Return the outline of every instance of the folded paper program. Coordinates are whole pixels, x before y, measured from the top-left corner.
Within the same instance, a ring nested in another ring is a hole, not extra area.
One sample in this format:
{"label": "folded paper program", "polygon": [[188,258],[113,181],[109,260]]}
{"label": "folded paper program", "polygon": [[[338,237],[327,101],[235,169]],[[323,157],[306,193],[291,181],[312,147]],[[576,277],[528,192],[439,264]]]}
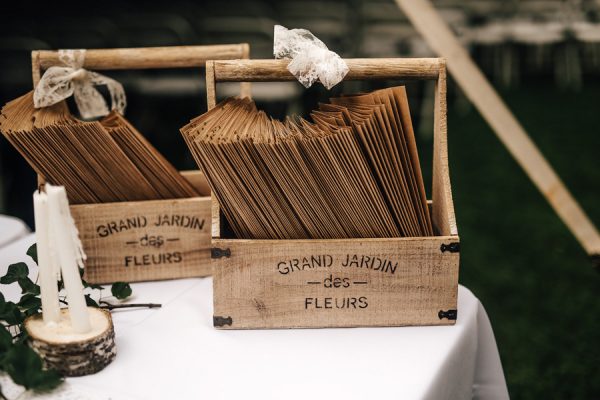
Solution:
{"label": "folded paper program", "polygon": [[48,68],[37,85],[34,94],[34,104],[36,108],[48,107],[61,101],[73,95],[81,116],[86,119],[101,117],[106,115],[110,112],[102,95],[94,86],[99,85],[106,85],[111,97],[111,109],[123,114],[126,106],[126,96],[122,85],[118,82],[101,74],[83,69],[86,50],[59,50],[59,59],[65,66],[55,66]]}
{"label": "folded paper program", "polygon": [[308,88],[318,80],[328,89],[330,89],[342,80],[349,70],[348,67],[342,58],[334,52],[329,50],[326,45],[309,31],[304,29],[293,29],[289,30],[281,25],[275,25],[274,32],[274,55],[276,59],[292,59],[288,65],[288,69],[298,80],[303,85]]}

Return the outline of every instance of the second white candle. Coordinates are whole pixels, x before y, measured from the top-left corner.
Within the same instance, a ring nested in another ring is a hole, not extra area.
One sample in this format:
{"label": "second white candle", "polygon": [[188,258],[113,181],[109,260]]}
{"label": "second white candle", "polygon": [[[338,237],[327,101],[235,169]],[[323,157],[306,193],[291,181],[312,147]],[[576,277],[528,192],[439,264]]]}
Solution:
{"label": "second white candle", "polygon": [[74,241],[74,225],[72,228],[73,221],[70,215],[66,193],[64,187],[59,187],[46,184],[46,192],[48,196],[48,202],[50,230],[54,236],[54,243],[56,243],[56,251],[61,268],[62,276],[65,288],[67,292],[67,297],[72,326],[75,332],[84,333],[90,331],[91,327],[89,315],[83,291],[83,286],[79,272],[77,261],[78,254]]}

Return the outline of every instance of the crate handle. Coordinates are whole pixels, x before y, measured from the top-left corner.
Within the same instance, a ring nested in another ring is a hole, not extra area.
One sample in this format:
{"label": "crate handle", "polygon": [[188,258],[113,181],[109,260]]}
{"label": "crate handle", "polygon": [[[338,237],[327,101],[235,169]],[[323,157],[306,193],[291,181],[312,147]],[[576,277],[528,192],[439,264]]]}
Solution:
{"label": "crate handle", "polygon": [[[440,71],[445,68],[445,60],[441,58],[384,58],[380,59],[344,59],[350,70],[343,80],[377,80],[392,79],[415,80],[438,80]],[[288,60],[215,60],[206,62],[207,99],[209,109],[216,105],[215,82],[259,82],[292,81],[297,79],[287,70]]]}
{"label": "crate handle", "polygon": [[[163,68],[180,68],[203,67],[208,60],[221,59],[248,59],[250,50],[248,43],[239,44],[184,46],[133,48],[93,49],[86,50],[86,55],[83,67],[92,70],[154,69]],[[34,86],[39,82],[42,72],[52,66],[61,65],[58,55],[58,51],[42,50],[33,50],[32,55],[32,71]]]}

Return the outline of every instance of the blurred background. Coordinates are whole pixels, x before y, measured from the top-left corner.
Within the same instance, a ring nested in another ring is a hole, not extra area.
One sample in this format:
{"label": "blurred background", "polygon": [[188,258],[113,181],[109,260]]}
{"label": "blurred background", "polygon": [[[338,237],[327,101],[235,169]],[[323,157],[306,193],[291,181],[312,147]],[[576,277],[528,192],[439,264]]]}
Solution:
{"label": "blurred background", "polygon": [[[487,309],[495,332],[511,396],[516,399],[600,399],[600,301],[600,275],[593,270],[583,250],[450,78],[448,96],[450,170],[461,244],[461,283],[473,291]],[[0,6],[0,104],[31,90],[31,49],[96,48],[235,43],[249,42],[252,58],[272,58],[273,24],[309,29],[343,57],[433,56],[430,50],[392,0],[280,1],[260,0],[139,2],[125,0],[57,5],[51,1],[37,5],[14,2]],[[439,0],[434,3],[596,225],[600,227],[600,156],[600,0],[563,1],[559,0]],[[207,109],[203,70],[122,71],[105,73],[123,83],[128,97],[127,118],[180,169],[196,168],[178,130],[184,124]],[[320,85],[305,91],[298,82],[256,84],[252,92],[259,106],[278,118],[293,113],[306,115],[317,103],[332,94],[369,90],[396,82],[345,83],[328,92]],[[0,136],[0,213],[16,216],[33,225],[31,195],[36,185],[34,173],[4,138]],[[426,182],[430,187],[433,111],[433,86],[413,82],[407,86]],[[237,85],[218,85],[217,92],[221,97],[237,93]]]}

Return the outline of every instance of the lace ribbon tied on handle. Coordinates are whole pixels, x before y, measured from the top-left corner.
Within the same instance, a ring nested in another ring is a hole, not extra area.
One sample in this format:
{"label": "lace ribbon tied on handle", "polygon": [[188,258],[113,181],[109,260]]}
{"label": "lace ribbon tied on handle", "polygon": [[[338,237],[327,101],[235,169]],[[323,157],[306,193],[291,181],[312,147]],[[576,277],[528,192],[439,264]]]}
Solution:
{"label": "lace ribbon tied on handle", "polygon": [[326,45],[309,31],[305,29],[293,29],[289,30],[281,25],[275,25],[274,32],[274,55],[276,59],[292,59],[287,68],[298,80],[301,84],[307,88],[318,80],[328,89],[330,89],[342,80],[347,73],[349,69],[345,62],[339,55],[332,51],[328,50]]}
{"label": "lace ribbon tied on handle", "polygon": [[85,119],[97,118],[108,114],[109,110],[103,97],[94,86],[101,85],[106,85],[111,98],[111,109],[123,114],[126,106],[126,97],[122,84],[106,76],[82,68],[84,64],[86,50],[58,50],[59,61],[66,66],[54,66],[47,69],[34,90],[34,106],[38,108],[47,107],[57,103],[73,95],[81,116]]}

